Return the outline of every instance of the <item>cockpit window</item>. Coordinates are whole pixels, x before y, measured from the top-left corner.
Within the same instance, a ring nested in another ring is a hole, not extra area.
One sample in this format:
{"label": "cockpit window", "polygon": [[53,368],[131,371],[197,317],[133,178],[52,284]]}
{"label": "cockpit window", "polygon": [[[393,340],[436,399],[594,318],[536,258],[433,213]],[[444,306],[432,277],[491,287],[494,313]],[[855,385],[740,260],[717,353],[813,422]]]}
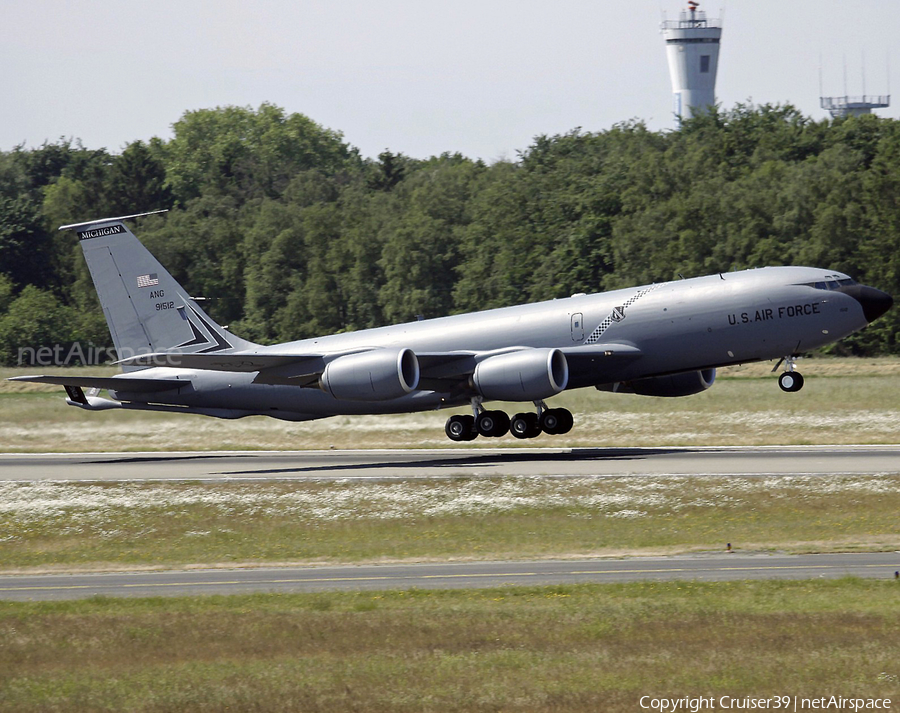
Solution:
{"label": "cockpit window", "polygon": [[828,275],[823,280],[807,283],[802,283],[808,286],[823,290],[835,290],[840,287],[858,284],[852,278],[837,276],[839,275]]}

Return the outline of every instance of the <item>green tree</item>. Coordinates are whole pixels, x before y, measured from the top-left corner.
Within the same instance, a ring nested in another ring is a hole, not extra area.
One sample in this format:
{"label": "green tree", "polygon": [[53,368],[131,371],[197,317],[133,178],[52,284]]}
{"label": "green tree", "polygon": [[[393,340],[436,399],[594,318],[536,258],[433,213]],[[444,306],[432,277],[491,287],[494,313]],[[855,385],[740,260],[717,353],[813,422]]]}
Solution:
{"label": "green tree", "polygon": [[301,289],[305,280],[307,258],[303,227],[302,206],[267,199],[261,204],[253,222],[244,235],[246,302],[244,316],[235,326],[236,333],[247,338],[262,342],[281,341],[300,337],[299,327],[292,323],[285,311],[291,294]]}
{"label": "green tree", "polygon": [[336,171],[354,156],[339,133],[323,128],[302,114],[285,115],[284,110],[264,102],[256,111],[250,108],[230,106],[186,112],[173,126],[175,137],[165,145],[164,151],[168,184],[176,200],[182,205],[211,190],[229,194],[240,202],[256,197],[276,197],[282,193],[292,178],[300,172],[313,168]]}
{"label": "green tree", "polygon": [[113,160],[106,181],[106,195],[112,214],[119,215],[170,208],[172,204],[170,189],[166,186],[166,173],[162,162],[147,145],[139,140],[128,145],[124,151]]}
{"label": "green tree", "polygon": [[387,322],[409,321],[420,315],[427,317],[443,316],[453,311],[453,290],[460,258],[461,231],[470,223],[469,207],[473,194],[486,168],[482,163],[469,160],[459,155],[444,154],[419,165],[393,193],[390,199],[388,213],[392,219],[384,221],[382,232],[384,239],[379,264],[384,272],[384,282],[379,291],[379,299]]}
{"label": "green tree", "polygon": [[402,181],[408,168],[415,163],[401,154],[394,154],[386,150],[378,155],[378,162],[370,165],[369,172],[368,186],[373,190],[380,191],[389,191]]}
{"label": "green tree", "polygon": [[28,285],[21,292],[10,304],[7,311],[0,319],[0,361],[6,365],[17,365],[20,361],[31,363],[38,354],[38,350],[43,349],[53,350],[60,344],[66,352],[75,337],[73,330],[73,316],[70,310],[61,304],[50,292]]}
{"label": "green tree", "polygon": [[14,297],[14,287],[12,281],[4,275],[0,274],[0,315],[3,315],[7,310]]}
{"label": "green tree", "polygon": [[15,198],[10,198],[0,195],[0,274],[6,275],[15,285],[22,286],[30,284],[38,286],[47,286],[53,282],[51,251],[52,245],[47,233],[43,228],[39,205],[35,203],[25,195]]}

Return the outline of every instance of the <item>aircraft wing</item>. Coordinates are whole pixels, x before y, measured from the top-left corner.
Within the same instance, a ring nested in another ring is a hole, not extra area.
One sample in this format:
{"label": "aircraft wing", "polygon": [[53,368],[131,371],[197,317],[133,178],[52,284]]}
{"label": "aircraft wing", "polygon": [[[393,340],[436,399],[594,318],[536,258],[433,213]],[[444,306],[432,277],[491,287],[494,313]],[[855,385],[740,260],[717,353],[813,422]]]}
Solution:
{"label": "aircraft wing", "polygon": [[[164,352],[135,356],[116,362],[121,365],[151,367],[176,367],[189,369],[257,373],[253,383],[287,385],[305,388],[316,388],[327,363],[345,355],[372,350],[363,348],[334,353],[303,354],[270,352],[219,354]],[[415,353],[420,369],[419,389],[446,392],[465,387],[468,377],[472,375],[478,363],[493,356],[512,351],[520,351],[529,347],[511,347],[506,349],[486,352],[465,351],[427,352]],[[633,359],[642,355],[639,349],[628,344],[608,343],[565,347],[561,349],[573,369],[595,371],[614,359]]]}
{"label": "aircraft wing", "polygon": [[589,385],[610,380],[611,376],[617,373],[630,362],[643,356],[641,350],[629,344],[615,343],[597,344],[566,347],[561,349],[565,356],[569,369],[569,388],[578,388]]}
{"label": "aircraft wing", "polygon": [[[478,363],[492,357],[505,353],[527,350],[530,347],[513,347],[505,349],[487,352],[429,352],[417,353],[421,374],[418,388],[442,392],[451,392],[467,385],[468,377],[473,374]],[[638,348],[631,345],[618,343],[584,345],[561,348],[572,371],[589,371],[593,373],[602,372],[604,365],[611,365],[624,359],[635,359],[643,354]]]}
{"label": "aircraft wing", "polygon": [[288,385],[302,387],[317,387],[319,378],[328,362],[345,355],[370,350],[365,348],[335,353],[322,354],[273,353],[238,353],[224,354],[163,352],[140,355],[121,360],[115,363],[127,366],[162,367],[170,367],[190,369],[249,373],[259,372],[253,381],[260,384]]}
{"label": "aircraft wing", "polygon": [[61,376],[42,376],[26,376],[10,377],[9,381],[16,381],[49,384],[72,387],[87,388],[109,389],[134,393],[150,393],[170,390],[189,385],[190,381],[174,379],[157,379],[126,377]]}
{"label": "aircraft wing", "polygon": [[625,361],[639,358],[642,354],[641,350],[634,346],[620,343],[599,344],[565,347],[561,349],[565,356],[571,371],[576,372],[601,372],[605,367],[620,366]]}
{"label": "aircraft wing", "polygon": [[609,343],[605,344],[599,344],[565,347],[560,350],[566,355],[567,359],[576,358],[598,358],[605,357],[628,358],[633,359],[642,355],[641,350],[634,346],[622,343]]}
{"label": "aircraft wing", "polygon": [[468,376],[472,374],[479,359],[479,355],[474,352],[424,352],[416,354],[420,368],[419,389],[441,392],[449,392],[463,385]]}
{"label": "aircraft wing", "polygon": [[[342,356],[372,350],[367,348],[326,354],[256,353],[211,354],[195,353],[165,352],[139,355],[118,361],[119,365],[149,367],[174,367],[190,369],[241,372],[260,372],[254,383],[261,383],[303,386],[316,386],[326,363]],[[477,355],[473,352],[416,353],[424,379],[442,379],[469,374],[474,370]]]}
{"label": "aircraft wing", "polygon": [[146,367],[173,367],[203,370],[242,372],[253,372],[301,363],[306,361],[321,360],[323,354],[281,354],[273,353],[255,354],[241,353],[223,354],[201,353],[161,352],[134,356],[114,362],[118,365]]}

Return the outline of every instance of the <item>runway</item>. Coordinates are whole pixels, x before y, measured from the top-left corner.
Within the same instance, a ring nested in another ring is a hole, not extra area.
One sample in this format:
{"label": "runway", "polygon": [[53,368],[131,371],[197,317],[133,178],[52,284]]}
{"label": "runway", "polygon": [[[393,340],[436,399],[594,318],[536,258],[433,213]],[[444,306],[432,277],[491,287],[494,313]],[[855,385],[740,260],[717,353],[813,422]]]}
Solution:
{"label": "runway", "polygon": [[714,581],[781,578],[786,579],[833,578],[849,575],[892,580],[900,567],[900,553],[857,553],[852,554],[794,555],[748,555],[732,554],[556,561],[496,562],[213,570],[133,573],[15,576],[0,576],[0,599],[20,601],[74,599],[100,595],[120,597],[181,596],[207,594],[244,594],[256,592],[301,592],[488,587],[606,582],[691,580]]}
{"label": "runway", "polygon": [[74,454],[0,454],[0,481],[52,481],[187,480],[198,481],[248,479],[370,479],[379,480],[444,477],[539,476],[549,477],[691,475],[742,476],[900,473],[900,445],[882,446],[843,446],[648,448],[587,448],[565,449],[524,448],[491,449],[479,448],[453,448],[429,450],[364,450],[272,452],[182,452]]}

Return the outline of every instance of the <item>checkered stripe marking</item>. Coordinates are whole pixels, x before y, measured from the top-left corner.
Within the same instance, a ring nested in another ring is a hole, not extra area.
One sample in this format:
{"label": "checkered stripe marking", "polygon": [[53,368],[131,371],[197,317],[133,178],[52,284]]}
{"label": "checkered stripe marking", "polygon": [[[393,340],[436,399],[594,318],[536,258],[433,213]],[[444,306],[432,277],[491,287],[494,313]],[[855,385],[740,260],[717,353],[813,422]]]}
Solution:
{"label": "checkered stripe marking", "polygon": [[585,341],[586,344],[593,344],[597,343],[605,331],[615,322],[622,321],[625,317],[626,309],[642,297],[660,287],[666,283],[658,283],[638,291],[622,305],[617,307],[608,315]]}

